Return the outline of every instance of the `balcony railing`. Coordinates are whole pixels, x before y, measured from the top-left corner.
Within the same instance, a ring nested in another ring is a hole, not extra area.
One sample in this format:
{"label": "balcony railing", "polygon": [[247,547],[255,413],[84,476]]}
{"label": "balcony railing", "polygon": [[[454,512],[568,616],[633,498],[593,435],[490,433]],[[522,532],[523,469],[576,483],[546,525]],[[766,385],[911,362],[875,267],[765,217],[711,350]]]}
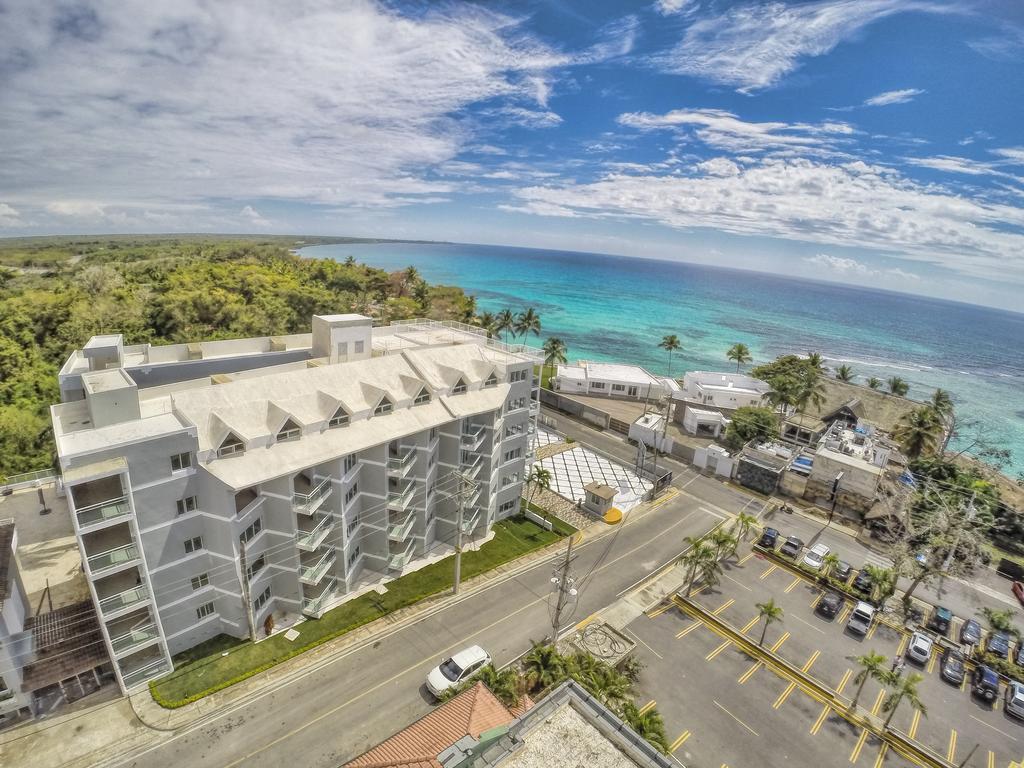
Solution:
{"label": "balcony railing", "polygon": [[165,668],[165,660],[161,658],[128,672],[123,672],[122,677],[125,688],[131,688],[160,674]]}
{"label": "balcony railing", "polygon": [[388,568],[394,570],[403,570],[412,558],[415,541],[411,541],[403,552],[390,555],[388,562]]}
{"label": "balcony railing", "polygon": [[333,529],[335,522],[332,515],[328,514],[322,517],[310,531],[297,530],[296,541],[298,547],[305,551],[311,551],[316,549],[320,545]]}
{"label": "balcony railing", "polygon": [[479,509],[477,508],[470,514],[464,516],[462,523],[462,533],[468,533],[475,529],[479,522],[481,513]]}
{"label": "balcony railing", "polygon": [[126,633],[112,639],[111,644],[115,653],[121,653],[141,646],[151,642],[160,636],[154,624],[149,624],[145,626],[133,629]]}
{"label": "balcony railing", "polygon": [[312,598],[303,598],[302,605],[302,612],[308,616],[315,618],[319,618],[323,613],[327,603],[333,595],[333,591],[337,583],[336,579],[332,578],[326,584],[323,590],[316,596]]}
{"label": "balcony railing", "polygon": [[541,403],[535,400],[530,402],[529,407],[529,412],[531,417],[535,417],[539,415],[541,408]]}
{"label": "balcony railing", "polygon": [[398,455],[389,455],[387,462],[387,469],[389,476],[405,477],[413,466],[416,454],[416,447],[410,447]]}
{"label": "balcony railing", "polygon": [[139,585],[123,592],[100,599],[99,604],[100,610],[103,615],[107,616],[121,610],[141,603],[148,599],[149,595],[149,591],[145,585]]}
{"label": "balcony railing", "polygon": [[113,568],[129,565],[139,560],[139,551],[135,543],[129,543],[122,546],[97,554],[89,556],[87,560],[90,571],[94,576]]}
{"label": "balcony railing", "polygon": [[408,506],[411,501],[414,491],[414,485],[410,482],[403,489],[389,490],[387,500],[388,509],[394,511],[404,511]]}
{"label": "balcony railing", "polygon": [[121,497],[89,505],[75,510],[79,526],[81,528],[125,517],[131,513],[131,507],[126,496]]}
{"label": "balcony railing", "polygon": [[483,465],[483,456],[478,455],[471,461],[463,462],[462,471],[465,475],[471,479],[475,479],[478,476]]}
{"label": "balcony railing", "polygon": [[404,520],[397,521],[390,525],[388,529],[388,536],[391,541],[399,542],[405,540],[415,524],[415,514],[410,512]]}
{"label": "balcony railing", "polygon": [[301,567],[299,579],[301,583],[313,586],[319,583],[322,578],[334,563],[336,559],[336,551],[332,549],[324,553],[314,565]]}
{"label": "balcony railing", "polygon": [[307,493],[293,493],[292,501],[293,507],[297,512],[308,515],[313,514],[330,495],[333,489],[331,478],[328,477],[323,480],[315,487]]}
{"label": "balcony railing", "polygon": [[483,441],[485,436],[485,428],[481,425],[476,425],[470,428],[464,428],[461,434],[461,444],[463,449],[473,451],[479,448]]}

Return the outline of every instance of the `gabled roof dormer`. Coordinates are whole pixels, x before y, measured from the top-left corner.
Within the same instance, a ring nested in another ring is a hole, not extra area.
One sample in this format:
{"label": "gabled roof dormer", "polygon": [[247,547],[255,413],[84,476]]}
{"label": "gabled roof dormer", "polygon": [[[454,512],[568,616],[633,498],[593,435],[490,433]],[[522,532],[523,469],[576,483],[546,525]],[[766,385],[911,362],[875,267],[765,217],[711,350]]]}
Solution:
{"label": "gabled roof dormer", "polygon": [[414,405],[421,405],[429,403],[431,400],[431,396],[429,392],[426,387],[422,387],[419,392],[414,399]]}
{"label": "gabled roof dormer", "polygon": [[394,405],[388,396],[384,395],[373,410],[373,415],[381,415],[389,413],[393,411]]}
{"label": "gabled roof dormer", "polygon": [[334,428],[347,426],[350,424],[351,420],[350,414],[346,411],[344,407],[339,405],[333,415],[328,421],[328,428]]}
{"label": "gabled roof dormer", "polygon": [[452,388],[452,394],[462,394],[466,393],[468,388],[465,380],[463,377],[459,377],[459,378]]}
{"label": "gabled roof dormer", "polygon": [[298,440],[301,436],[301,427],[292,419],[289,417],[277,432],[275,438],[276,442],[284,442],[292,440]]}
{"label": "gabled roof dormer", "polygon": [[492,387],[497,386],[499,380],[496,371],[493,369],[485,379],[483,383],[483,387]]}
{"label": "gabled roof dormer", "polygon": [[222,458],[235,455],[242,455],[245,451],[245,443],[233,432],[229,432],[227,436],[222,440],[217,450],[217,454],[218,458]]}

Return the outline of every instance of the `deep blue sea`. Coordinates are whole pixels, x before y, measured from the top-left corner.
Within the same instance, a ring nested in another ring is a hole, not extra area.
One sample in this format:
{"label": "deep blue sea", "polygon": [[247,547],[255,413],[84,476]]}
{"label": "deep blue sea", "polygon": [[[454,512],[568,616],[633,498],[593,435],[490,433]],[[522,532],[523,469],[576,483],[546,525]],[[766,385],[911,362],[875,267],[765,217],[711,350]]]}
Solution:
{"label": "deep blue sea", "polygon": [[480,310],[536,308],[544,327],[536,345],[548,336],[558,336],[569,346],[569,358],[633,362],[660,373],[668,372],[667,355],[656,346],[665,334],[677,333],[684,349],[673,357],[672,374],[691,369],[731,370],[724,353],[734,342],[746,342],[758,363],[785,353],[821,352],[831,366],[850,364],[860,382],[872,375],[884,380],[896,374],[911,383],[909,397],[925,400],[937,386],[951,391],[960,416],[974,421],[992,441],[1013,451],[1012,473],[1024,471],[1024,314],[901,294],[684,263],[583,253],[479,245],[390,243],[373,245],[327,245],[303,249],[303,255],[342,260],[350,254],[362,262],[391,271],[414,265],[429,282],[457,285],[477,297]]}

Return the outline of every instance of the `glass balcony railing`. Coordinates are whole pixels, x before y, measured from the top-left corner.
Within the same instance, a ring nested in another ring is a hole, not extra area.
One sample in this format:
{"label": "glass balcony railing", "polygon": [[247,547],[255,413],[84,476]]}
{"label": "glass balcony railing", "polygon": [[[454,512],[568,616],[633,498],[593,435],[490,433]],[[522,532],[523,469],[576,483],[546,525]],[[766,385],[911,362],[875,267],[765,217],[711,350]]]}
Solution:
{"label": "glass balcony railing", "polygon": [[315,563],[311,565],[300,568],[300,580],[303,584],[312,585],[317,585],[334,563],[336,559],[336,552],[333,550],[329,550]]}
{"label": "glass balcony railing", "polygon": [[131,514],[131,507],[126,496],[121,497],[89,505],[75,510],[80,529],[86,527],[125,517]]}
{"label": "glass balcony railing", "polygon": [[99,604],[101,613],[105,615],[109,615],[118,611],[141,603],[148,599],[149,595],[148,588],[144,585],[139,585],[135,587],[117,594],[100,599]]}
{"label": "glass balcony railing", "polygon": [[154,624],[149,624],[145,626],[136,628],[129,631],[112,639],[111,644],[115,653],[122,653],[149,643],[158,638],[159,634]]}
{"label": "glass balcony railing", "polygon": [[410,447],[397,455],[389,455],[387,462],[388,475],[403,477],[407,475],[414,464],[416,453],[415,447]]}
{"label": "glass balcony railing", "polygon": [[122,677],[125,688],[131,688],[139,684],[155,677],[162,673],[166,667],[164,659],[161,658],[145,664],[129,671],[122,671]]}
{"label": "glass balcony railing", "polygon": [[478,455],[470,461],[463,461],[461,470],[464,474],[471,479],[474,479],[478,476],[483,465],[483,457]]}
{"label": "glass balcony railing", "polygon": [[295,510],[303,514],[313,514],[330,495],[332,490],[332,482],[330,477],[327,477],[311,490],[307,493],[293,493],[292,503]]}
{"label": "glass balcony railing", "polygon": [[532,418],[540,414],[541,404],[535,400],[530,402],[529,407],[529,412]]}
{"label": "glass balcony railing", "polygon": [[324,612],[327,603],[333,595],[333,591],[337,583],[336,579],[332,578],[326,584],[323,590],[317,596],[310,598],[304,598],[302,602],[302,612],[308,616],[315,618],[319,618]]}
{"label": "glass balcony railing", "polygon": [[408,483],[404,488],[388,491],[387,503],[389,510],[396,511],[402,511],[406,509],[411,501],[414,491],[414,487],[412,483]]}
{"label": "glass balcony railing", "polygon": [[485,435],[485,428],[481,425],[476,425],[469,428],[464,428],[461,434],[461,444],[463,449],[472,451],[478,449],[483,442]]}
{"label": "glass balcony railing", "polygon": [[388,562],[388,568],[394,570],[403,570],[412,558],[414,546],[414,542],[410,542],[404,551],[390,555]]}
{"label": "glass balcony railing", "polygon": [[95,575],[113,568],[133,564],[139,560],[139,550],[133,542],[101,553],[88,556],[87,561],[91,573]]}
{"label": "glass balcony railing", "polygon": [[475,529],[480,519],[481,514],[479,509],[475,509],[472,513],[465,515],[462,522],[462,533],[468,533]]}
{"label": "glass balcony railing", "polygon": [[390,540],[397,542],[403,541],[407,538],[415,523],[415,515],[410,512],[405,519],[396,521],[388,527],[388,535]]}
{"label": "glass balcony railing", "polygon": [[307,531],[299,530],[296,537],[296,542],[299,548],[305,551],[311,551],[317,548],[326,538],[334,528],[334,519],[332,515],[328,514],[322,517],[311,530]]}

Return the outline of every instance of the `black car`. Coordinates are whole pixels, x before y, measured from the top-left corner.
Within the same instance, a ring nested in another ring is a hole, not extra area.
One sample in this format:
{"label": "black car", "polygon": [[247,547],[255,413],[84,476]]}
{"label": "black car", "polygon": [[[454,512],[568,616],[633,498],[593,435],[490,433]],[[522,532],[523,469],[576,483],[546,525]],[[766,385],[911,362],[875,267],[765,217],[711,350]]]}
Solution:
{"label": "black car", "polygon": [[1024,666],[1024,642],[1020,642],[1017,647],[1015,658],[1015,663],[1019,666]]}
{"label": "black car", "polygon": [[834,592],[827,592],[818,602],[816,608],[816,612],[828,618],[834,618],[842,607],[844,603],[842,596]]}
{"label": "black car", "polygon": [[779,533],[776,529],[769,527],[765,527],[758,542],[759,546],[769,549],[774,549],[776,545]]}
{"label": "black car", "polygon": [[994,655],[1002,659],[1009,659],[1009,653],[1010,639],[1007,633],[1000,631],[994,631],[988,636],[985,646],[985,651]]}
{"label": "black car", "polygon": [[952,612],[942,606],[937,606],[928,621],[927,626],[930,629],[945,636],[948,630],[953,617]]}
{"label": "black car", "polygon": [[783,543],[780,549],[780,553],[787,556],[795,558],[802,549],[804,545],[803,541],[797,537],[791,536]]}
{"label": "black car", "polygon": [[852,567],[847,561],[839,560],[832,572],[832,577],[841,582],[847,582],[852,571]]}
{"label": "black car", "polygon": [[948,648],[942,653],[940,673],[943,679],[950,683],[959,687],[963,682],[966,672],[963,655],[960,651]]}
{"label": "black car", "polygon": [[974,645],[981,641],[981,625],[974,619],[970,619],[965,621],[961,629],[959,639],[961,644],[969,644]]}
{"label": "black car", "polygon": [[999,694],[999,677],[997,673],[990,668],[984,665],[980,665],[975,668],[972,678],[972,693],[989,702],[995,701]]}
{"label": "black car", "polygon": [[861,570],[857,575],[850,588],[856,593],[864,597],[869,597],[873,586],[871,577],[865,570]]}

